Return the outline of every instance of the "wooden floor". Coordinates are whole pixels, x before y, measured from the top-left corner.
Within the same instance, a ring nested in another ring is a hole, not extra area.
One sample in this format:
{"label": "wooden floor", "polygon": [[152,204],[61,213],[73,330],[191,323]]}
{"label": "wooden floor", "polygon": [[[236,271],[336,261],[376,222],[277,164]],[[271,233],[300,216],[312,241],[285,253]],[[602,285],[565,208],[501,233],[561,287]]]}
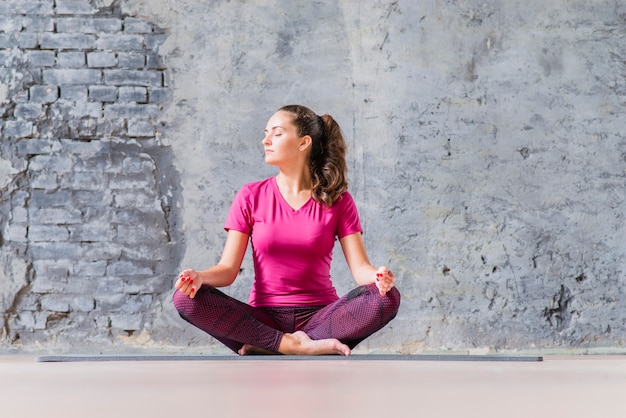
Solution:
{"label": "wooden floor", "polygon": [[37,363],[34,356],[0,356],[0,409],[2,417],[20,418],[41,417],[121,418],[198,417],[214,418],[237,417],[357,417],[361,418],[430,417],[508,417],[571,417],[626,418],[626,356],[544,357],[544,362],[370,361],[321,360],[309,361],[245,360]]}

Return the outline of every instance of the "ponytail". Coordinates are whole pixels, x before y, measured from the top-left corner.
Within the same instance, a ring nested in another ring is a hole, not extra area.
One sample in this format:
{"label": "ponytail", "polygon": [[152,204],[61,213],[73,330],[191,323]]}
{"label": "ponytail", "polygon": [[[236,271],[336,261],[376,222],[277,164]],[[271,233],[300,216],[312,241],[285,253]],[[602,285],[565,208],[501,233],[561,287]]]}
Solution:
{"label": "ponytail", "polygon": [[346,145],[339,125],[330,115],[326,114],[319,116],[306,107],[298,105],[288,105],[278,110],[294,114],[293,123],[297,126],[299,136],[309,135],[312,139],[312,145],[309,154],[309,163],[312,179],[312,198],[328,207],[335,203],[348,188],[347,178]]}

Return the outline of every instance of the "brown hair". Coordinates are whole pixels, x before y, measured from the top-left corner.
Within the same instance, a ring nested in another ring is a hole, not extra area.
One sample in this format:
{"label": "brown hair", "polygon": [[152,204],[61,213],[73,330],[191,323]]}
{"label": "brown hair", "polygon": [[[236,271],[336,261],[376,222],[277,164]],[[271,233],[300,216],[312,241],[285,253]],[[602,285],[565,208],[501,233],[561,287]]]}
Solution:
{"label": "brown hair", "polygon": [[340,198],[342,193],[346,191],[348,187],[347,179],[346,146],[341,130],[338,124],[330,115],[326,114],[319,116],[309,108],[301,105],[287,105],[278,110],[293,114],[292,121],[297,128],[299,137],[309,135],[312,139],[311,149],[309,153],[309,163],[312,179],[312,199],[329,207]]}

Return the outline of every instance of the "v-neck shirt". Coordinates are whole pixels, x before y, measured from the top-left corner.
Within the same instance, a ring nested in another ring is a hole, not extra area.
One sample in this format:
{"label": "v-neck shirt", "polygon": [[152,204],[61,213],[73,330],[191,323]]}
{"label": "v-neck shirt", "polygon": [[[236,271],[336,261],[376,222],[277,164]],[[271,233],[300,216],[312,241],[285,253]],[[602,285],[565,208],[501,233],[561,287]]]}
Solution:
{"label": "v-neck shirt", "polygon": [[338,299],[337,293],[332,283],[330,271],[335,240],[354,233],[363,233],[358,213],[353,197],[347,191],[329,208],[311,198],[298,209],[291,207],[280,192],[274,176],[267,179],[244,185],[237,194],[230,208],[224,228],[238,231],[250,235],[255,274],[254,282],[250,293],[249,302],[252,306],[303,306],[326,305]]}

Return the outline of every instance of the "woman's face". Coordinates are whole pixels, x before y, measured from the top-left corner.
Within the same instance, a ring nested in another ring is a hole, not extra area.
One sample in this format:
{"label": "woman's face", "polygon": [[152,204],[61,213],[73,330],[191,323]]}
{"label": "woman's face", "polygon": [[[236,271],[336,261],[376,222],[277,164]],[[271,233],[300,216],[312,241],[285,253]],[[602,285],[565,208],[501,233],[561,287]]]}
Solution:
{"label": "woman's face", "polygon": [[298,158],[305,157],[305,153],[310,143],[310,136],[300,137],[296,126],[292,123],[293,117],[290,113],[283,111],[277,111],[269,120],[264,131],[265,136],[262,142],[265,150],[265,162],[272,165],[280,165],[289,164],[298,161]]}

